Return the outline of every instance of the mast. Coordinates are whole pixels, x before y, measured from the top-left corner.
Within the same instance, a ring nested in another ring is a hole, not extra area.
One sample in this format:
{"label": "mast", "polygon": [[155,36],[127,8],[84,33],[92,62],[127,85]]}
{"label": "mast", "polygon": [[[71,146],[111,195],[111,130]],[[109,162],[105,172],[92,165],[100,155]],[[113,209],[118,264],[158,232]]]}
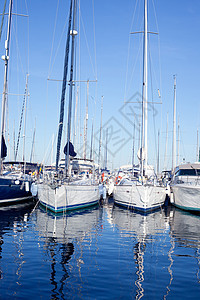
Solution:
{"label": "mast", "polygon": [[14,153],[13,157],[15,157],[15,122],[14,120],[14,124],[13,135],[13,155]]}
{"label": "mast", "polygon": [[168,112],[167,115],[167,121],[166,134],[166,138],[165,149],[164,164],[164,170],[167,170],[167,155],[168,141]]}
{"label": "mast", "polygon": [[176,166],[176,77],[174,74],[174,97],[173,114],[173,135],[172,152],[172,172],[173,170]]}
{"label": "mast", "polygon": [[2,158],[3,146],[2,148],[4,138],[5,128],[5,109],[6,105],[7,89],[7,85],[8,69],[9,51],[10,36],[11,26],[12,9],[12,5],[13,1],[11,0],[10,1],[9,8],[8,21],[7,38],[5,42],[5,55],[1,58],[5,61],[4,78],[4,83],[2,99],[2,106],[1,125],[0,144],[0,174],[2,170]]}
{"label": "mast", "polygon": [[86,159],[86,153],[87,141],[87,137],[88,121],[88,109],[89,93],[89,80],[87,80],[87,95],[86,104],[86,108],[85,123],[84,138],[84,159]]}
{"label": "mast", "polygon": [[101,102],[101,114],[100,129],[99,144],[99,150],[98,163],[99,169],[100,167],[100,163],[101,149],[101,142],[102,128],[102,119],[103,105],[103,97],[102,95]]}
{"label": "mast", "polygon": [[24,172],[25,174],[25,169],[26,165],[25,167],[26,162],[25,157],[25,142],[26,126],[26,114],[27,106],[28,90],[28,78],[29,74],[27,74],[26,77],[26,87],[25,91],[26,89],[25,96],[25,105],[24,120],[24,127],[23,142],[23,156],[24,168]]}
{"label": "mast", "polygon": [[63,127],[64,114],[65,98],[66,87],[67,79],[68,67],[69,53],[70,35],[71,26],[72,16],[72,12],[73,0],[71,0],[69,17],[68,28],[66,46],[65,53],[64,70],[63,75],[62,92],[61,96],[60,113],[59,125],[58,132],[57,148],[56,161],[56,171],[58,171],[58,165],[60,157],[60,151],[62,135]]}
{"label": "mast", "polygon": [[33,155],[34,154],[35,140],[36,126],[36,119],[35,121],[35,125],[33,135],[32,145],[30,159],[30,163],[32,163]]}
{"label": "mast", "polygon": [[69,164],[69,146],[71,134],[71,123],[72,107],[72,103],[73,85],[74,65],[74,57],[75,39],[76,34],[77,36],[77,31],[75,30],[76,18],[76,0],[74,0],[73,13],[73,25],[70,34],[72,36],[71,51],[71,58],[70,77],[69,83],[70,87],[69,92],[69,97],[68,116],[67,135],[67,153],[65,156],[65,172],[66,176],[68,174]]}
{"label": "mast", "polygon": [[105,148],[104,157],[105,155],[104,160],[104,169],[107,170],[107,150],[108,136],[108,128],[106,128],[106,135]]}
{"label": "mast", "polygon": [[[144,36],[143,55],[143,77],[142,96],[142,125],[141,144],[141,151],[140,155],[141,163],[141,175],[143,178],[144,170],[145,168],[147,171],[147,0],[144,0]],[[145,166],[144,164],[145,161]]]}
{"label": "mast", "polygon": [[135,113],[134,115],[134,119],[133,134],[133,142],[132,157],[132,173],[134,173],[134,163],[135,149]]}
{"label": "mast", "polygon": [[177,164],[179,165],[180,150],[180,130],[179,117],[178,118],[178,133],[177,148]]}
{"label": "mast", "polygon": [[199,137],[198,128],[197,131],[197,150],[196,157],[196,161],[199,162]]}
{"label": "mast", "polygon": [[158,154],[157,161],[157,176],[159,173],[159,159],[160,157],[159,158],[160,154],[159,152],[160,148],[159,150],[160,146],[159,147],[160,139],[160,132],[158,129],[158,151],[157,156]]}
{"label": "mast", "polygon": [[74,121],[74,135],[73,144],[76,145],[76,137],[77,133],[76,131],[77,123],[76,125],[77,121],[77,116],[78,102],[79,87],[79,86],[77,87],[76,98],[75,112]]}
{"label": "mast", "polygon": [[90,152],[90,160],[92,160],[93,148],[93,124],[94,118],[92,121],[91,137],[91,141]]}
{"label": "mast", "polygon": [[[26,111],[27,101],[28,93],[27,89],[28,85],[28,76],[29,76],[27,73],[26,78],[26,82],[24,96],[22,107],[21,114],[20,122],[19,126],[19,130],[18,135],[16,149],[14,157],[15,161],[17,160],[18,151],[19,147],[20,139],[21,135],[21,131],[23,122],[23,116],[24,118],[24,127],[23,144],[23,159],[24,161],[25,145],[25,134],[26,118]],[[24,112],[25,110],[25,114]]]}

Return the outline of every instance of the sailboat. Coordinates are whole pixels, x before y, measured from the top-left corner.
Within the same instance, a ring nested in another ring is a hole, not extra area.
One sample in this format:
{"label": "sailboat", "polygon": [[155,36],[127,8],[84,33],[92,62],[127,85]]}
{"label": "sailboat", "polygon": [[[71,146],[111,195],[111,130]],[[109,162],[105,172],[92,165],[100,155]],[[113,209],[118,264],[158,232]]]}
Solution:
{"label": "sailboat", "polygon": [[144,37],[143,60],[143,74],[142,97],[142,122],[141,147],[138,152],[138,157],[140,161],[140,176],[134,177],[125,178],[118,183],[114,188],[113,193],[115,203],[129,208],[139,210],[145,212],[157,209],[163,205],[166,197],[165,187],[157,180],[156,175],[153,179],[148,177],[148,171],[149,167],[147,164],[147,100],[147,94],[147,45],[147,0],[144,0]]}
{"label": "sailboat", "polygon": [[[66,44],[66,48],[63,79],[60,110],[60,115],[57,146],[56,163],[56,168],[55,172],[49,172],[45,173],[42,182],[38,182],[38,197],[40,204],[44,206],[45,208],[54,212],[64,212],[70,210],[78,209],[97,204],[99,200],[99,187],[94,172],[83,177],[79,175],[72,177],[70,171],[71,166],[70,159],[76,157],[76,152],[74,151],[74,147],[71,141],[71,126],[72,104],[73,86],[75,81],[74,78],[74,59],[75,37],[78,33],[75,29],[76,21],[76,14],[77,0],[71,0],[68,27],[68,32]],[[67,134],[67,142],[64,149],[65,157],[65,165],[64,170],[59,168],[60,151],[64,116],[64,108],[67,77],[69,52],[70,44],[71,46],[71,61],[70,68],[69,91],[68,117]]]}
{"label": "sailboat", "polygon": [[12,10],[13,2],[14,1],[10,0],[9,4],[8,23],[7,36],[5,44],[5,55],[1,57],[5,63],[4,78],[4,82],[2,100],[1,126],[0,143],[1,147],[0,148],[0,205],[5,205],[10,204],[16,202],[16,203],[33,200],[31,192],[31,177],[23,172],[21,168],[18,168],[14,170],[10,168],[10,164],[2,163],[7,155],[7,149],[5,141],[5,119],[6,119],[5,115],[7,95],[8,79],[8,70],[9,54],[10,34],[11,28]]}

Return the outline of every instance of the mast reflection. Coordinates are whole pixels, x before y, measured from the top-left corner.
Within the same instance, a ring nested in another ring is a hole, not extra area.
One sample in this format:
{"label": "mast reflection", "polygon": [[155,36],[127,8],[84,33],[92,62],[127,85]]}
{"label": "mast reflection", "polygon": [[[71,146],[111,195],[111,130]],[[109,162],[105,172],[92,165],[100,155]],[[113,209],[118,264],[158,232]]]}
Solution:
{"label": "mast reflection", "polygon": [[[4,235],[10,233],[13,237],[13,244],[15,248],[15,252],[13,254],[16,270],[15,272],[17,280],[16,282],[18,285],[22,284],[20,280],[23,272],[23,266],[25,262],[23,258],[23,251],[24,231],[26,227],[35,204],[33,203],[25,204],[21,204],[5,206],[0,207],[0,260],[3,259],[2,254],[3,248],[7,246],[4,240]],[[4,278],[4,271],[2,268],[0,262],[0,279]]]}
{"label": "mast reflection", "polygon": [[50,262],[51,269],[50,278],[50,282],[53,286],[52,291],[52,299],[56,299],[65,298],[64,291],[67,287],[67,280],[71,275],[71,271],[74,265],[69,263],[73,256],[75,255],[74,260],[76,260],[76,264],[79,276],[81,279],[81,267],[84,263],[82,255],[85,241],[89,241],[89,245],[92,244],[92,240],[98,224],[100,215],[100,210],[98,208],[92,208],[76,212],[72,212],[64,215],[55,215],[45,212],[40,209],[36,210],[36,229],[39,233],[40,241],[43,242],[43,247],[46,255]]}
{"label": "mast reflection", "polygon": [[[144,297],[147,292],[148,282],[147,282],[152,275],[154,268],[156,274],[156,267],[155,262],[157,262],[159,258],[159,268],[161,268],[161,264],[165,264],[164,259],[163,261],[164,253],[163,255],[159,252],[162,248],[167,246],[166,242],[165,233],[167,234],[169,230],[169,223],[164,210],[161,210],[147,214],[141,214],[115,206],[114,206],[112,214],[112,218],[113,222],[119,230],[122,237],[132,238],[133,244],[133,258],[135,262],[135,275],[132,279],[134,284],[136,288],[134,289],[135,295],[135,299],[140,299]],[[166,285],[163,285],[161,293],[165,294],[166,289]],[[154,288],[156,284],[154,281]]]}

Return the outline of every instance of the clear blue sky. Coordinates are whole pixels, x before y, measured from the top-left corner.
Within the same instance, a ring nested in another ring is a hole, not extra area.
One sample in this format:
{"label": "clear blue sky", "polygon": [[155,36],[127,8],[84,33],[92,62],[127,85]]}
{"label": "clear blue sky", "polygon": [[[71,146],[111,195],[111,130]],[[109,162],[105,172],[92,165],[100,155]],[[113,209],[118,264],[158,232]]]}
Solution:
{"label": "clear blue sky", "polygon": [[[108,148],[109,167],[131,163],[132,149],[133,120],[129,113],[132,108],[138,116],[139,112],[138,105],[124,106],[124,100],[135,99],[141,92],[142,68],[141,62],[142,56],[141,35],[130,35],[131,31],[142,31],[143,17],[143,0],[109,1],[98,1],[86,0],[81,2],[81,24],[77,41],[81,40],[80,73],[79,72],[79,50],[77,46],[77,79],[86,80],[95,80],[97,75],[98,84],[91,83],[89,87],[89,103],[88,140],[90,140],[91,122],[94,116],[96,137],[98,138],[98,134],[100,119],[101,96],[104,95],[103,120],[103,129],[109,128],[114,130],[116,141],[109,137]],[[169,114],[168,167],[171,167],[173,95],[173,75],[177,74],[177,116],[180,120],[180,161],[183,157],[188,161],[194,161],[196,157],[196,142],[197,128],[200,128],[199,114],[200,110],[199,99],[199,70],[200,60],[199,56],[200,42],[199,34],[200,22],[199,14],[200,8],[200,2],[196,0],[190,1],[167,1],[149,0],[149,31],[159,31],[159,37],[150,35],[150,54],[152,62],[149,68],[152,74],[149,78],[149,100],[159,101],[157,89],[161,92],[162,105],[155,105],[155,126],[152,116],[152,107],[150,107],[149,118],[149,163],[156,165],[157,139],[157,133],[160,128],[160,163],[162,168],[164,159],[167,111]],[[30,18],[13,16],[9,71],[9,93],[23,94],[25,86],[25,73],[29,72],[29,87],[30,97],[28,107],[27,136],[26,155],[29,160],[34,126],[36,121],[35,161],[41,162],[47,152],[46,161],[51,159],[51,155],[47,148],[51,144],[52,136],[57,134],[61,83],[47,81],[48,76],[62,80],[65,43],[66,39],[66,28],[69,6],[69,0],[60,0],[54,42],[52,51],[53,37],[57,6],[57,1],[29,1],[19,0],[14,2],[13,12],[28,14]],[[12,159],[13,145],[13,129],[15,125],[15,138],[18,133],[20,111],[23,97],[9,96],[9,117],[10,151]],[[80,101],[78,114],[80,119],[81,129],[77,131],[78,137],[75,151],[81,154],[83,131],[83,117],[85,113],[86,84],[81,84],[79,88]],[[1,55],[4,55],[5,25],[0,43]],[[3,91],[3,74],[4,68],[2,60],[0,70],[0,77]],[[136,135],[136,141],[135,152],[139,147]],[[3,3],[0,3],[0,10],[3,11]],[[94,41],[94,23],[95,22],[95,44]],[[93,6],[94,4],[94,22],[93,22]],[[99,143],[96,138],[96,149]],[[95,98],[96,100],[96,114],[95,111]],[[53,152],[53,161],[56,156]],[[66,103],[68,99],[67,92]]]}

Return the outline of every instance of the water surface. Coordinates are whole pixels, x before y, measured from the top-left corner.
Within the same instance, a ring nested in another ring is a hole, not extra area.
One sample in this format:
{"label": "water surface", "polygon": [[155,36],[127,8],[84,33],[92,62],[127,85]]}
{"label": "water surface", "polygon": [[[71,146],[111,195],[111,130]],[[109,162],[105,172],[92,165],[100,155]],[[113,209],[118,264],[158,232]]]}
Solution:
{"label": "water surface", "polygon": [[55,216],[44,211],[39,206],[35,209],[31,206],[23,205],[0,209],[0,294],[2,299],[152,299],[200,299],[200,217],[171,207],[145,215],[140,214],[113,205],[112,199],[106,201],[103,205],[65,215]]}

